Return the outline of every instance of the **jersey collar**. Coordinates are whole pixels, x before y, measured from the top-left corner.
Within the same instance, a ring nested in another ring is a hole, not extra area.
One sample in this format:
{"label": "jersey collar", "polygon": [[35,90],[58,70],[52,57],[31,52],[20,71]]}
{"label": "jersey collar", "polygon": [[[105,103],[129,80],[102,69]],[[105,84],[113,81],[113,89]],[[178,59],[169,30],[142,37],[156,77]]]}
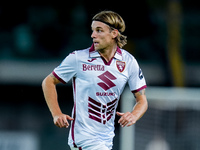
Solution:
{"label": "jersey collar", "polygon": [[[94,45],[93,43],[89,50],[89,57],[95,58],[96,57],[100,57],[102,56],[98,53],[99,52],[94,49]],[[114,56],[114,58],[118,59],[118,60],[122,61],[122,52],[120,48],[118,47],[117,46],[117,50]]]}

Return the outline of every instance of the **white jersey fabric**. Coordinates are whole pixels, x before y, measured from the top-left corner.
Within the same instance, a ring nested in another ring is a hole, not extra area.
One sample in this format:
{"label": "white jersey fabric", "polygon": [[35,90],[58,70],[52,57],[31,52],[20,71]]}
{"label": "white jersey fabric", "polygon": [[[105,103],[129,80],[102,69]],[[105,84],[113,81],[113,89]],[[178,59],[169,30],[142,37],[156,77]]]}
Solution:
{"label": "white jersey fabric", "polygon": [[72,79],[73,79],[74,107],[72,113],[74,120],[72,122],[69,136],[68,143],[70,147],[77,147],[80,149],[87,149],[95,143],[104,143],[110,150],[112,147],[112,143],[114,135],[114,122],[116,110],[120,96],[122,93],[126,83],[128,83],[131,91],[136,92],[146,88],[146,83],[144,77],[140,68],[135,58],[129,53],[123,49],[117,48],[115,55],[109,62],[106,62],[104,58],[95,50],[93,45],[87,49],[75,51],[68,55],[58,67],[54,69],[53,73],[55,77],[59,79],[61,82],[65,83]]}

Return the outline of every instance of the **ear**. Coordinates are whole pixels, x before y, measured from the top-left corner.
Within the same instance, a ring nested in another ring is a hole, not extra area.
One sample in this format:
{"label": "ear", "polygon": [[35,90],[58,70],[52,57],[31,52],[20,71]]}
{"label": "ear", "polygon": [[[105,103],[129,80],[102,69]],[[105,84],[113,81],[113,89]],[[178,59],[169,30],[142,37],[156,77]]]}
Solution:
{"label": "ear", "polygon": [[120,32],[116,29],[112,30],[112,37],[115,38],[118,36],[118,32]]}

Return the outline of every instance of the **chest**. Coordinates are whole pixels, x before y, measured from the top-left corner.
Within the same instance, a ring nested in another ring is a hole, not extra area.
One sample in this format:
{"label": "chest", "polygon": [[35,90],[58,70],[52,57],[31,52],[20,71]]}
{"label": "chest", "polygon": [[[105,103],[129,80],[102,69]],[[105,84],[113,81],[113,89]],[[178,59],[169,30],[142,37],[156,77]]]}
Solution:
{"label": "chest", "polygon": [[92,58],[84,60],[85,59],[83,59],[79,61],[78,66],[79,70],[76,76],[85,82],[88,82],[88,85],[96,87],[96,86],[101,88],[106,91],[112,88],[119,87],[117,88],[123,87],[126,83],[129,77],[128,70],[126,64],[126,62],[117,60],[118,59],[113,58],[110,64],[106,64],[102,58]]}

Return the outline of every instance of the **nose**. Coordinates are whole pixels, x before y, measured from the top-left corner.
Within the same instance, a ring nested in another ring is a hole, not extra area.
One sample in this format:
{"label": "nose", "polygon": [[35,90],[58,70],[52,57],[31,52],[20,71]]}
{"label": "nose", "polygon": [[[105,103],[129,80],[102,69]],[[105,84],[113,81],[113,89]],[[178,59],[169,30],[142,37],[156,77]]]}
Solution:
{"label": "nose", "polygon": [[91,38],[95,38],[96,36],[96,34],[94,30],[91,35]]}

